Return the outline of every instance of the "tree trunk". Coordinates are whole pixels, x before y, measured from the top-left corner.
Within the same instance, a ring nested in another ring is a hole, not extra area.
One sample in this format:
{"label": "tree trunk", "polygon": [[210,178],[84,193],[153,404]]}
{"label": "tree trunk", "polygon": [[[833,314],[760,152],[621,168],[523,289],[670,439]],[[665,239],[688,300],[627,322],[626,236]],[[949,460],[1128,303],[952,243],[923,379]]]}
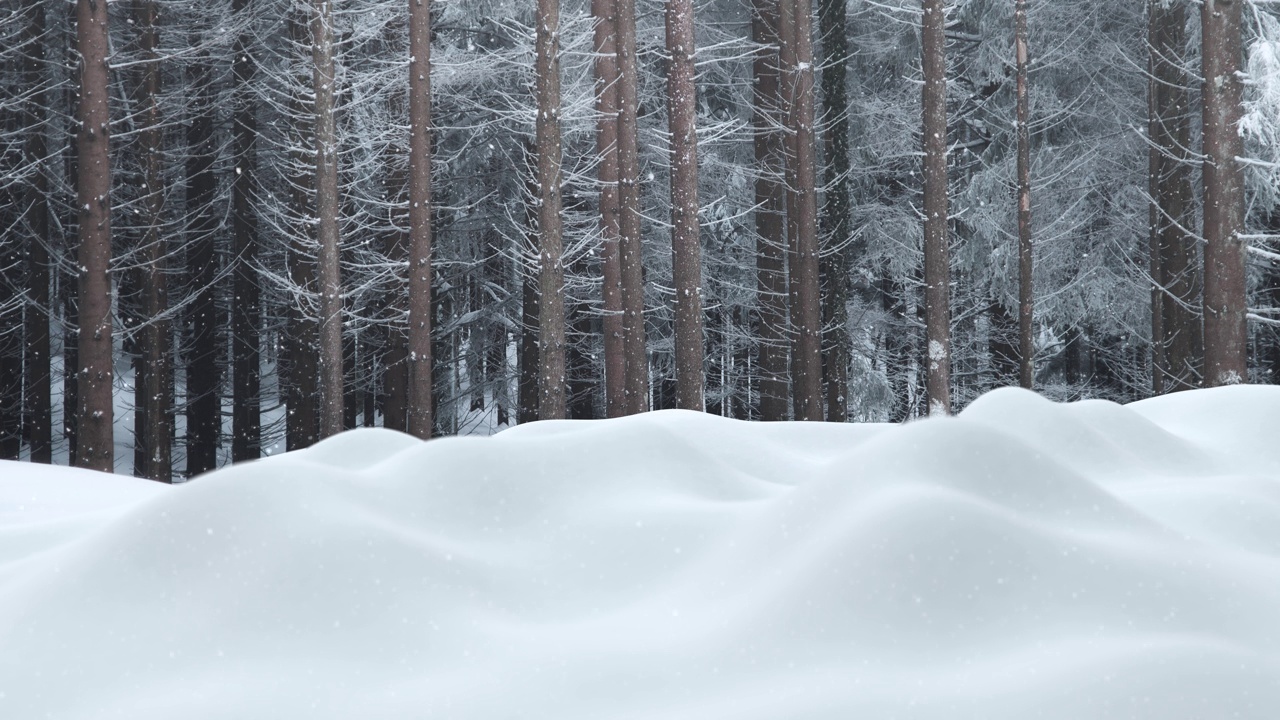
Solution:
{"label": "tree trunk", "polygon": [[[289,451],[312,446],[319,438],[318,370],[317,366],[318,322],[309,312],[310,302],[296,300],[289,305],[288,329],[289,361],[288,404],[286,446]],[[293,222],[288,258],[290,281],[300,294],[312,295],[316,292],[315,267],[315,227],[310,221],[315,178],[314,157],[302,149],[314,143],[314,125],[302,123],[296,127],[298,134],[290,163],[295,176],[291,178],[290,218]],[[305,46],[310,43],[310,31],[301,11],[289,14],[289,31],[294,44]],[[295,79],[295,95],[290,98],[291,109],[297,117],[305,116],[309,110],[304,78],[298,75]]]}
{"label": "tree trunk", "polygon": [[109,72],[108,5],[96,0],[77,0],[77,49],[81,57],[81,97],[77,117],[80,127],[78,139],[79,266],[79,367],[78,466],[108,472],[113,472],[113,350],[112,293],[109,269],[111,258],[111,172],[109,150],[110,111],[109,106]]}
{"label": "tree trunk", "polygon": [[646,343],[644,273],[642,252],[638,148],[638,81],[635,0],[614,0],[616,4],[616,21],[618,68],[618,116],[617,120],[620,278],[623,313],[624,352],[626,357],[626,392],[628,413],[643,413],[649,408],[649,372]]}
{"label": "tree trunk", "polygon": [[320,413],[320,438],[326,438],[342,432],[344,407],[342,326],[343,303],[339,263],[339,203],[337,139],[335,117],[335,69],[332,0],[314,0],[311,24],[312,38],[315,135],[316,205],[318,250]]}
{"label": "tree trunk", "polygon": [[[209,58],[202,56],[195,63],[189,83],[196,95],[194,114],[187,129],[188,156],[185,170],[188,184],[186,213],[191,218],[186,242],[189,291],[194,295],[188,308],[189,337],[186,376],[187,450],[186,476],[193,477],[216,468],[221,429],[221,405],[217,334],[218,312],[215,283],[219,272],[215,243],[218,219],[215,215],[216,180],[213,169],[216,152],[214,141],[214,90]],[[193,46],[200,41],[192,38]]]}
{"label": "tree trunk", "polygon": [[1243,143],[1239,130],[1242,108],[1241,55],[1241,6],[1245,0],[1205,0],[1202,4],[1203,145],[1204,219],[1204,312],[1205,384],[1210,387],[1247,382],[1247,356],[1245,243],[1240,237],[1244,222],[1244,188],[1242,166],[1235,158],[1243,156]]}
{"label": "tree trunk", "polygon": [[[231,179],[234,268],[232,307],[233,408],[232,413],[232,461],[254,460],[261,455],[260,339],[260,291],[256,269],[258,249],[257,221],[254,209],[256,190],[256,106],[250,93],[256,72],[256,62],[251,55],[255,49],[252,28],[246,26],[236,42],[233,66],[235,93],[233,125],[235,169]],[[252,0],[234,0],[232,8],[237,18],[247,23],[252,11]]]}
{"label": "tree trunk", "polygon": [[1015,19],[1017,158],[1019,260],[1019,379],[1021,387],[1031,389],[1033,385],[1034,360],[1033,329],[1033,259],[1031,201],[1028,72],[1029,60],[1026,0],[1015,0]]}
{"label": "tree trunk", "polygon": [[410,0],[410,71],[409,94],[410,153],[409,162],[409,302],[407,343],[408,365],[408,428],[410,433],[422,439],[431,438],[434,429],[432,326],[432,304],[431,300],[433,269],[431,262],[433,226],[431,171],[432,148],[431,127],[431,0]]}
{"label": "tree trunk", "polygon": [[159,38],[157,23],[158,9],[155,2],[148,0],[140,4],[137,23],[142,34],[141,43],[143,57],[149,62],[143,68],[141,109],[143,130],[139,139],[144,153],[143,180],[146,191],[143,205],[145,221],[142,243],[144,264],[143,313],[146,324],[143,330],[141,376],[134,379],[144,424],[135,428],[143,463],[134,470],[139,476],[164,482],[172,482],[173,394],[171,332],[171,323],[166,317],[169,309],[168,286],[168,244],[163,231],[163,199],[164,195],[163,150],[164,135],[159,106],[161,75],[158,52]]}
{"label": "tree trunk", "polygon": [[617,0],[592,0],[592,14],[596,21],[594,39],[597,112],[597,151],[600,163],[598,171],[600,188],[599,208],[602,243],[604,373],[607,417],[618,417],[627,414],[625,339],[624,341],[619,216],[620,212],[618,146],[618,83],[619,71],[615,22],[617,11]]}
{"label": "tree trunk", "polygon": [[43,3],[32,3],[27,7],[26,41],[29,47],[24,64],[24,83],[35,91],[26,106],[26,162],[34,167],[34,175],[27,186],[25,204],[29,213],[27,258],[26,359],[25,417],[24,424],[32,462],[52,463],[52,447],[50,337],[50,245],[48,196],[49,184],[46,135],[43,117],[50,104],[45,63],[45,7]]}
{"label": "tree trunk", "polygon": [[536,23],[536,86],[537,110],[535,147],[538,189],[539,278],[539,419],[563,419],[566,412],[566,367],[563,249],[562,244],[563,225],[561,187],[560,76],[559,0],[538,0]]}
{"label": "tree trunk", "polygon": [[925,306],[928,410],[930,415],[944,415],[950,413],[950,341],[948,208],[946,78],[944,0],[923,0],[922,57],[924,81],[923,95],[924,255]]}
{"label": "tree trunk", "polygon": [[667,60],[667,93],[671,151],[671,186],[673,275],[675,295],[675,365],[677,383],[676,406],[682,409],[704,411],[704,324],[702,307],[701,248],[699,235],[697,146],[696,135],[696,95],[694,53],[694,20],[692,0],[667,0],[665,16]]}
{"label": "tree trunk", "polygon": [[787,325],[787,280],[785,264],[785,188],[783,184],[783,136],[781,131],[778,42],[778,6],[776,0],[753,0],[753,41],[758,45],[753,63],[753,128],[756,169],[755,196],[757,208],[755,213],[757,274],[757,353],[760,382],[759,415],[765,421],[787,420],[789,407]]}
{"label": "tree trunk", "polygon": [[795,420],[823,421],[820,290],[817,231],[816,153],[814,133],[814,85],[810,11],[810,0],[780,0],[780,77],[788,130],[787,153],[789,255],[792,334],[792,382]]}
{"label": "tree trunk", "polygon": [[1190,105],[1187,74],[1183,65],[1186,54],[1186,8],[1180,3],[1151,2],[1149,9],[1149,51],[1151,55],[1149,89],[1149,150],[1151,209],[1151,244],[1153,368],[1153,390],[1157,393],[1193,388],[1199,384],[1203,350],[1202,326],[1198,310],[1200,303],[1200,273],[1197,264],[1197,239],[1185,230],[1193,223]]}
{"label": "tree trunk", "polygon": [[850,350],[847,304],[849,280],[849,244],[851,240],[850,210],[851,206],[848,107],[846,88],[846,68],[848,61],[846,29],[846,4],[844,0],[819,0],[819,18],[823,57],[822,88],[824,114],[829,124],[825,137],[826,165],[824,184],[827,188],[824,215],[825,258],[820,267],[823,283],[824,373],[827,403],[827,421],[846,422],[848,415],[848,370]]}

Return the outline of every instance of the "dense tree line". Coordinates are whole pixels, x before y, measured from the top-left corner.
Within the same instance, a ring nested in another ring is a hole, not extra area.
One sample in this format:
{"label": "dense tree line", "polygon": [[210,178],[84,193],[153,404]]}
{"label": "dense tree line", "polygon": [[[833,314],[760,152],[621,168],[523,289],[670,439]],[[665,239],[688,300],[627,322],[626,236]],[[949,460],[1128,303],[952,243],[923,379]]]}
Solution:
{"label": "dense tree line", "polygon": [[63,462],[168,481],[269,452],[304,447],[349,427],[380,425],[424,436],[480,432],[541,418],[601,418],[674,407],[758,420],[894,421],[952,411],[990,388],[1016,383],[1058,398],[1134,399],[1187,388],[1269,380],[1280,367],[1280,28],[1274,1],[1224,0],[1102,4],[1085,0],[490,0],[124,0],[0,1],[0,457]]}

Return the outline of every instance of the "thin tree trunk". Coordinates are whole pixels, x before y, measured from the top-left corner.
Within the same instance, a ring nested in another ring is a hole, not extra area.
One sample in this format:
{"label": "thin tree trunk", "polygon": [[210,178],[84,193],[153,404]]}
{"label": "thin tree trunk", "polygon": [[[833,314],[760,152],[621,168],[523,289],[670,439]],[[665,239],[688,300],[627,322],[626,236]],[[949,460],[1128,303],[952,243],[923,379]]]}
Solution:
{"label": "thin tree trunk", "polygon": [[1019,379],[1021,387],[1031,389],[1033,385],[1033,256],[1031,202],[1028,72],[1029,60],[1026,0],[1015,0],[1015,29],[1017,144],[1019,267]]}
{"label": "thin tree trunk", "polygon": [[944,0],[923,0],[922,57],[924,81],[923,95],[924,255],[925,306],[928,410],[930,415],[942,415],[950,413],[950,337],[948,215],[946,77]]}
{"label": "thin tree trunk", "polygon": [[337,140],[335,117],[335,72],[332,0],[314,0],[311,24],[314,73],[313,79],[315,124],[316,211],[318,238],[320,410],[320,438],[326,438],[340,433],[343,428],[344,400],[343,374],[342,313],[343,303],[339,263],[339,202]]}
{"label": "thin tree trunk", "polygon": [[[261,453],[260,338],[260,291],[256,269],[258,246],[257,220],[254,210],[257,171],[256,164],[256,105],[250,94],[256,71],[252,30],[247,26],[237,39],[233,64],[235,101],[233,123],[235,170],[231,179],[234,268],[232,307],[233,406],[232,415],[232,461],[257,459]],[[236,17],[246,21],[252,12],[252,0],[234,0],[232,8]]]}
{"label": "thin tree trunk", "polygon": [[218,313],[215,284],[219,270],[214,244],[218,221],[215,215],[216,180],[213,169],[216,150],[214,143],[214,90],[209,58],[202,56],[196,62],[189,84],[196,94],[195,113],[187,129],[188,157],[185,169],[188,183],[186,213],[192,217],[186,243],[190,290],[195,296],[188,308],[190,335],[186,373],[187,439],[187,477],[193,477],[216,468],[221,429],[221,404],[217,333]]}
{"label": "thin tree trunk", "polygon": [[1205,384],[1212,387],[1247,382],[1246,276],[1245,271],[1246,243],[1239,237],[1244,224],[1244,190],[1242,165],[1235,159],[1243,155],[1243,143],[1239,130],[1242,108],[1241,58],[1242,54],[1241,9],[1244,0],[1205,0],[1202,4],[1203,145],[1204,219],[1204,312]]}
{"label": "thin tree trunk", "polygon": [[642,255],[638,146],[638,81],[635,0],[614,0],[616,4],[616,21],[618,72],[617,144],[618,148],[619,206],[619,248],[626,382],[627,412],[631,414],[645,412],[649,407],[649,372],[646,341],[644,268]]}
{"label": "thin tree trunk", "polygon": [[755,186],[756,201],[757,315],[758,356],[760,384],[759,412],[761,421],[787,420],[789,407],[787,327],[787,281],[785,263],[785,188],[783,184],[783,137],[781,132],[778,42],[778,6],[776,0],[753,0],[753,40],[758,46],[753,63],[753,125],[755,158],[757,175]]}
{"label": "thin tree trunk", "polygon": [[698,180],[696,126],[696,94],[694,52],[694,14],[691,0],[667,0],[665,17],[666,29],[666,47],[669,58],[667,69],[667,94],[671,149],[671,185],[673,274],[675,294],[675,367],[677,384],[676,404],[679,409],[704,411],[704,325],[701,293],[702,275],[698,211]]}
{"label": "thin tree trunk", "polygon": [[620,212],[618,146],[618,83],[619,73],[615,22],[617,11],[617,0],[592,0],[592,14],[596,21],[594,39],[597,110],[597,151],[600,163],[598,171],[600,187],[599,211],[602,242],[604,372],[607,417],[618,417],[627,414],[625,343],[624,339],[619,216]]}
{"label": "thin tree trunk", "polygon": [[109,72],[108,5],[96,0],[77,0],[77,49],[81,57],[81,96],[77,117],[80,127],[78,142],[79,263],[80,267],[79,302],[79,370],[78,466],[112,473],[114,465],[113,427],[112,294],[109,272],[111,257],[111,172],[109,150],[110,111],[109,106]]}
{"label": "thin tree trunk", "polygon": [[159,107],[161,72],[158,53],[159,35],[157,26],[158,10],[155,2],[148,0],[141,4],[138,14],[143,57],[149,62],[143,68],[141,108],[143,130],[139,139],[144,152],[143,177],[145,188],[145,227],[142,243],[144,264],[143,313],[146,323],[142,337],[141,377],[135,378],[135,387],[141,396],[137,401],[145,423],[136,428],[143,463],[134,471],[140,476],[164,482],[172,482],[173,394],[171,356],[171,323],[166,316],[169,309],[168,294],[168,246],[163,229],[163,149],[164,136]]}
{"label": "thin tree trunk", "polygon": [[1151,56],[1149,90],[1149,135],[1152,253],[1153,390],[1158,393],[1198,387],[1203,355],[1202,326],[1198,310],[1200,303],[1200,273],[1197,261],[1197,239],[1185,230],[1193,223],[1190,105],[1187,74],[1183,64],[1186,54],[1186,7],[1180,3],[1153,2],[1149,8],[1149,49]]}
{"label": "thin tree trunk", "polygon": [[561,184],[560,80],[559,0],[538,0],[536,23],[536,85],[537,107],[536,132],[536,156],[538,187],[538,220],[540,271],[539,295],[539,419],[563,419],[566,412],[566,384],[564,284],[562,233],[563,228]]}
{"label": "thin tree trunk", "polygon": [[827,421],[846,422],[848,415],[848,370],[850,350],[847,306],[849,279],[849,245],[852,233],[850,218],[851,205],[848,106],[846,88],[848,49],[846,33],[846,0],[819,0],[819,18],[823,57],[822,88],[824,111],[828,124],[825,140],[827,162],[824,183],[827,188],[824,212],[825,259],[820,269],[823,280],[824,373],[827,403]]}
{"label": "thin tree trunk", "polygon": [[27,7],[26,41],[29,48],[25,57],[24,76],[27,87],[36,89],[26,107],[25,161],[34,167],[34,173],[27,187],[25,203],[28,215],[27,278],[28,300],[25,331],[26,343],[25,433],[28,441],[31,462],[52,463],[52,447],[50,337],[50,286],[49,251],[50,244],[48,196],[49,184],[46,135],[43,117],[50,104],[45,63],[45,7],[43,3],[32,3]]}
{"label": "thin tree trunk", "polygon": [[[397,321],[388,325],[386,332],[386,348],[383,358],[383,427],[408,433],[408,342],[406,329]],[[385,254],[394,262],[404,263],[408,272],[409,231],[399,229],[407,226],[409,205],[408,198],[408,177],[404,172],[397,170],[388,174],[387,196],[395,202],[392,212],[393,228],[386,239]],[[391,282],[384,305],[396,314],[407,318],[406,285],[398,280]],[[404,153],[404,148],[392,148],[391,154]],[[394,166],[392,159],[388,157],[388,165]]]}
{"label": "thin tree trunk", "polygon": [[409,175],[409,303],[407,345],[408,357],[408,428],[410,433],[422,439],[431,438],[434,427],[432,324],[432,266],[431,262],[433,221],[431,176],[431,35],[430,0],[410,0],[410,68],[409,101],[410,142]]}
{"label": "thin tree trunk", "polygon": [[522,273],[522,314],[518,353],[517,422],[522,424],[535,421],[539,418],[538,403],[539,352],[537,338],[539,325],[538,292],[537,279],[534,272],[525,267]]}

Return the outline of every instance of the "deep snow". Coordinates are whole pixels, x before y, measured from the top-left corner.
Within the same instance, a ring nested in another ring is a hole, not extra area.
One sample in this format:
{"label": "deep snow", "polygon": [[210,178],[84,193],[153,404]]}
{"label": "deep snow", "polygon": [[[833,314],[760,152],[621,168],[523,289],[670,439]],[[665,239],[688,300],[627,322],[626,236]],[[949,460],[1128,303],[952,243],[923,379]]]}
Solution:
{"label": "deep snow", "polygon": [[957,417],[904,425],[747,424],[694,413],[664,412],[611,421],[536,423],[488,437],[419,442],[384,430],[355,430],[305,451],[222,470],[180,487],[16,462],[0,464],[0,718],[553,718],[557,720],[724,718],[1063,718],[1274,718],[1280,716],[1280,444],[1275,442],[1280,387],[1235,387],[1169,396],[1124,407],[1096,401],[1060,406],[1018,389],[989,393]]}

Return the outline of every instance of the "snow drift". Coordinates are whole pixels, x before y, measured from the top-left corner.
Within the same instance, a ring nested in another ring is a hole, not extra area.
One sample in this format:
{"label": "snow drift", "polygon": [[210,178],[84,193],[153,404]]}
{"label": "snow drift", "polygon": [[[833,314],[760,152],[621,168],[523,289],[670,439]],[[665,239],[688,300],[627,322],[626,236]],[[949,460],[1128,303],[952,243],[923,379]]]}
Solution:
{"label": "snow drift", "polygon": [[0,464],[0,718],[57,718],[686,718],[1275,718],[1280,709],[1280,451],[1273,437],[1280,387],[1237,387],[1165,397],[1124,407],[1100,401],[1060,406],[1018,389],[992,392],[955,418],[888,426],[741,423],[695,413],[665,412],[611,421],[538,423],[486,438],[419,442],[387,431],[352,431],[308,450],[224,470],[179,487],[16,464]]}

